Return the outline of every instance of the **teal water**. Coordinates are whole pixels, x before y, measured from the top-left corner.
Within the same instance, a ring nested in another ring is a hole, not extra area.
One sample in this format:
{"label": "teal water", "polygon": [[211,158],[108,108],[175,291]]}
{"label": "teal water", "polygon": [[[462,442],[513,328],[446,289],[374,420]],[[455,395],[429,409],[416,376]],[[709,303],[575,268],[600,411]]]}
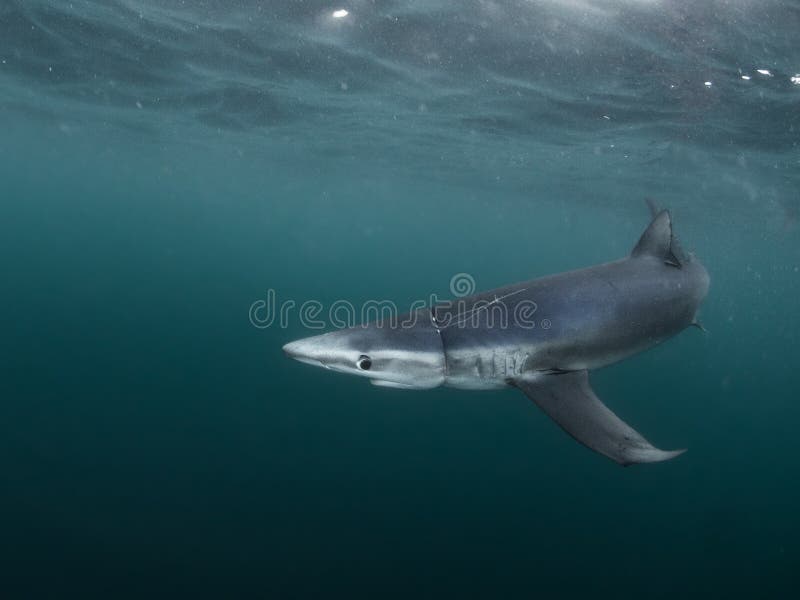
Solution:
{"label": "teal water", "polygon": [[[0,272],[3,276],[0,399],[0,571],[4,597],[479,597],[788,597],[797,589],[800,561],[800,438],[797,433],[800,164],[800,10],[795,2],[474,1],[462,2],[206,2],[0,0]],[[390,299],[403,306],[434,293],[447,298],[451,275],[468,272],[482,289],[617,258],[629,252],[647,221],[646,196],[671,209],[681,242],[707,265],[713,284],[700,315],[708,334],[692,329],[648,352],[593,374],[593,387],[609,406],[660,447],[690,449],[674,462],[623,469],[577,445],[518,392],[399,391],[287,360],[280,346],[310,333],[295,317],[284,327],[254,328],[249,307],[274,289],[280,302]]]}

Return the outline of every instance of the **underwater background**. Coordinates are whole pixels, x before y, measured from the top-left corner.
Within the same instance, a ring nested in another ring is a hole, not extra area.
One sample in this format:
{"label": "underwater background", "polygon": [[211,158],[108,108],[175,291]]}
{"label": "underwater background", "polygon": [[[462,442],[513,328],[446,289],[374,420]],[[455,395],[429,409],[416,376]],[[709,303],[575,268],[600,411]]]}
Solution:
{"label": "underwater background", "polygon": [[[628,0],[302,1],[197,0],[0,0],[0,320],[0,593],[4,598],[115,597],[527,597],[791,597],[800,582],[799,310],[800,270],[800,6],[797,2]],[[310,333],[293,313],[286,326],[254,327],[250,307],[274,291],[278,302],[392,300],[403,308],[434,293],[447,298],[454,273],[469,273],[480,290],[626,256],[648,222],[645,197],[671,209],[679,239],[707,266],[713,282],[700,316],[708,334],[692,328],[655,349],[592,374],[593,387],[612,409],[659,447],[690,449],[668,463],[622,468],[576,444],[519,392],[410,391],[378,389],[361,380],[302,365],[283,357],[282,344]]]}

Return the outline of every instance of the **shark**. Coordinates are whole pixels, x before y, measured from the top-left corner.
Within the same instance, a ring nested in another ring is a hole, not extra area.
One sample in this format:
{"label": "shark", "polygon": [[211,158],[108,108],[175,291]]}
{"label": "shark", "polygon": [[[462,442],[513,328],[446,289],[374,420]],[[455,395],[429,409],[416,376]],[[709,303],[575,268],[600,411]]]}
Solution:
{"label": "shark", "polygon": [[303,363],[370,379],[375,386],[412,390],[446,386],[470,390],[518,389],[579,443],[621,465],[658,462],[672,459],[686,450],[660,450],[608,408],[593,391],[589,381],[589,372],[618,362],[661,343],[692,326],[701,328],[697,313],[708,292],[711,277],[695,255],[685,253],[673,232],[671,213],[650,203],[652,218],[628,257],[589,267],[550,275],[414,310],[401,320],[380,320],[293,341],[283,346],[284,354]]}

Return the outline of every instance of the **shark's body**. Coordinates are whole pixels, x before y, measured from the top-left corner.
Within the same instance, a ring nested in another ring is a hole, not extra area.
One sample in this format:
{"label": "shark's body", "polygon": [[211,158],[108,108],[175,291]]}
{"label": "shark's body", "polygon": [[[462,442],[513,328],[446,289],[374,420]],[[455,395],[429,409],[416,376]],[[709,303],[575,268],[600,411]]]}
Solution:
{"label": "shark's body", "polygon": [[709,276],[698,260],[683,254],[673,237],[669,212],[654,210],[654,218],[629,257],[618,261],[532,280],[417,311],[392,328],[381,322],[301,340],[285,345],[287,354],[302,361],[371,378],[376,385],[416,389],[445,385],[465,389],[519,388],[578,441],[621,464],[662,461],[674,457],[683,451],[660,451],[606,408],[589,387],[587,372],[615,362],[660,343],[696,322],[696,313],[709,287]]}

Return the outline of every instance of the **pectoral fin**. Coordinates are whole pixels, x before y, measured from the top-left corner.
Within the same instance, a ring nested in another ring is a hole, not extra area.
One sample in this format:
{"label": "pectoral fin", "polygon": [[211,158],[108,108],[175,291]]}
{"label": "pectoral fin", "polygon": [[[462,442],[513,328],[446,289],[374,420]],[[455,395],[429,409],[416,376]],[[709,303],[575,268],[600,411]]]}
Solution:
{"label": "pectoral fin", "polygon": [[515,379],[513,383],[570,435],[582,444],[624,466],[637,463],[661,462],[682,454],[686,450],[664,451],[654,447],[646,439],[620,419],[599,400],[590,387],[587,371],[575,371],[563,374],[543,375],[527,378]]}

